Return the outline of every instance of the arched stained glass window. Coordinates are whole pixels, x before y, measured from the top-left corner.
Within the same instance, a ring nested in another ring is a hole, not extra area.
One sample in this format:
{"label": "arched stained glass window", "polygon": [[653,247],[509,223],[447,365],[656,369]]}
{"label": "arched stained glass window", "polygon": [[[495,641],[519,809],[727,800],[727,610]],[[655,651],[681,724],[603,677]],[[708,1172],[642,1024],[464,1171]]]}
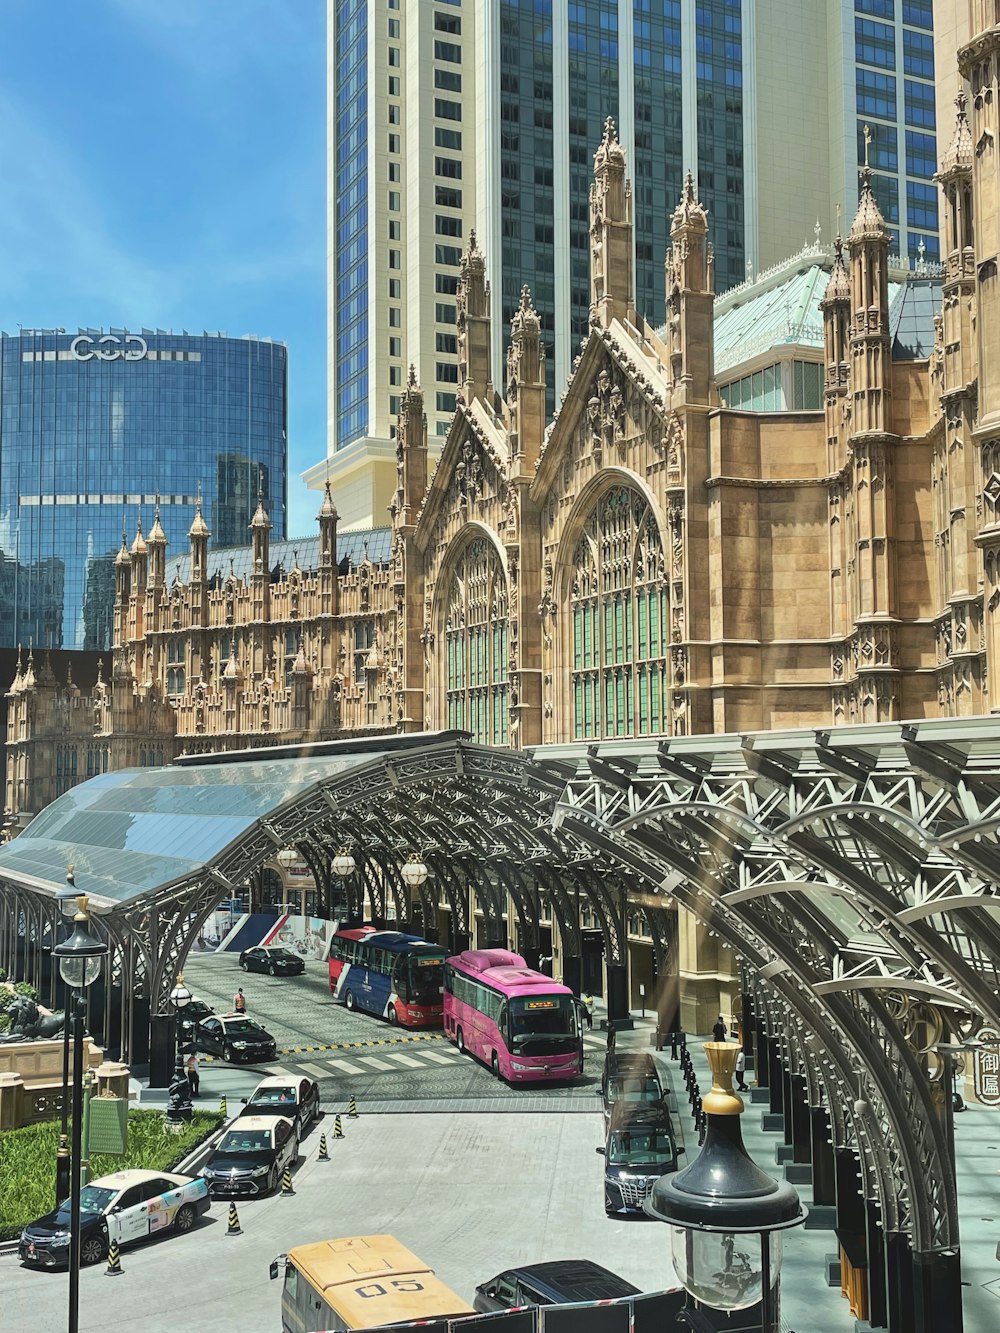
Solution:
{"label": "arched stained glass window", "polygon": [[466,730],[481,744],[504,745],[508,740],[508,601],[506,579],[495,547],[485,538],[470,543],[453,572],[447,592],[446,617],[447,727]]}
{"label": "arched stained glass window", "polygon": [[667,730],[667,683],[668,591],[662,547],[654,518],[644,500],[629,488],[616,488],[602,497],[588,521],[576,549],[571,591],[573,724],[575,738],[660,734]]}

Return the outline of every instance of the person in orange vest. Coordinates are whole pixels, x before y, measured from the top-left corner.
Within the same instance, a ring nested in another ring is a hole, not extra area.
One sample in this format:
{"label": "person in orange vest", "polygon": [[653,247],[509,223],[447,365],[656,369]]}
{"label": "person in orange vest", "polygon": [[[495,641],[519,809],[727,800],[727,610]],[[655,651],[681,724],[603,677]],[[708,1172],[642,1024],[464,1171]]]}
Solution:
{"label": "person in orange vest", "polygon": [[242,1014],[246,1014],[247,1005],[246,998],[242,987],[240,987],[234,995],[233,1008],[236,1013]]}

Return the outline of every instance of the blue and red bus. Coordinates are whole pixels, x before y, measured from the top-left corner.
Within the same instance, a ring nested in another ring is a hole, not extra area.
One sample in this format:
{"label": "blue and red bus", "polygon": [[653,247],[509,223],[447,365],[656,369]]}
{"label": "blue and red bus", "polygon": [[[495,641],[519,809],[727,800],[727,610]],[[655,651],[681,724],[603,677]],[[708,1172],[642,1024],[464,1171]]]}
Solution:
{"label": "blue and red bus", "polygon": [[382,1016],[390,1023],[411,1027],[440,1027],[442,1016],[442,985],[445,950],[416,936],[370,927],[338,931],[331,939],[328,956],[330,989],[335,999],[351,1010],[361,1010]]}
{"label": "blue and red bus", "polygon": [[470,950],[448,958],[444,970],[444,1029],[461,1051],[467,1051],[491,1066],[495,1075],[511,1082],[576,1078],[582,1073],[583,1047],[578,1006],[572,991],[544,974],[528,968],[522,956],[503,949]]}

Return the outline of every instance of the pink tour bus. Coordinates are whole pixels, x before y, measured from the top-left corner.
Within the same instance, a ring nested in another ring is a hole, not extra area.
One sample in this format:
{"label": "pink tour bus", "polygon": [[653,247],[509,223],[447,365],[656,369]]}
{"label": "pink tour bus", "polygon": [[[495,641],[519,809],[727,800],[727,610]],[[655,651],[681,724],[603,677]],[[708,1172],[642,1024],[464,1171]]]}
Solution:
{"label": "pink tour bus", "polygon": [[443,1017],[445,1032],[456,1045],[490,1065],[495,1075],[510,1082],[569,1079],[582,1074],[582,1033],[577,1002],[571,990],[542,973],[529,969],[521,956],[503,949],[470,950],[446,959],[444,973]]}

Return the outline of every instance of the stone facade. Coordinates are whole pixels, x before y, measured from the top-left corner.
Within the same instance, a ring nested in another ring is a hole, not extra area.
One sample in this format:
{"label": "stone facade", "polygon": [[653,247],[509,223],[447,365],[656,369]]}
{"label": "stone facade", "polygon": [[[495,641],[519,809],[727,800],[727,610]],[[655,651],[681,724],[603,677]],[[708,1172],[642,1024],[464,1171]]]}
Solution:
{"label": "stone facade", "polygon": [[77,753],[72,781],[107,767],[168,761],[175,755],[390,730],[466,729],[483,743],[522,746],[610,737],[809,727],[988,712],[1000,706],[1000,363],[986,351],[1000,344],[1000,166],[996,144],[1000,31],[992,0],[979,0],[979,35],[959,53],[972,111],[960,97],[954,138],[940,165],[946,229],[944,301],[930,358],[894,361],[888,313],[888,231],[863,170],[860,206],[845,243],[838,238],[822,308],[825,336],[825,409],[812,412],[744,412],[721,407],[713,371],[713,258],[706,215],[690,177],[672,217],[662,324],[649,322],[634,306],[632,203],[624,156],[610,121],[595,156],[591,203],[591,323],[555,418],[545,420],[546,353],[527,288],[512,318],[504,392],[490,382],[490,289],[474,235],[463,259],[458,295],[458,407],[431,476],[423,393],[412,374],[401,399],[389,558],[343,571],[337,560],[337,515],[328,490],[318,517],[320,540],[315,568],[269,572],[268,519],[261,504],[252,523],[252,560],[246,576],[208,579],[208,530],[200,513],[190,531],[189,577],[168,582],[160,519],[117,556],[116,642],[110,676],[85,700],[27,657],[10,689],[5,806],[9,822],[34,813],[70,782],[56,753]]}

